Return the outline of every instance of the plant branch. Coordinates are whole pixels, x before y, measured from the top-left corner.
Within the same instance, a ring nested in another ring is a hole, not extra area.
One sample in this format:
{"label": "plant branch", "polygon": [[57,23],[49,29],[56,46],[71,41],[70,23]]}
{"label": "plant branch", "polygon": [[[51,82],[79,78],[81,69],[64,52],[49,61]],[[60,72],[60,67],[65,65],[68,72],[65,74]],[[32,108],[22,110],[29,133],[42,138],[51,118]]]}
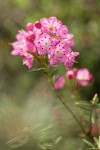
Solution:
{"label": "plant branch", "polygon": [[[59,100],[65,107],[70,113],[81,129],[83,133],[85,133],[84,129],[82,125],[76,116],[71,109],[66,103],[64,99],[62,99],[62,98],[58,92],[56,91],[58,90],[55,90],[53,82],[51,76],[50,70],[48,66],[47,65],[47,69],[48,70],[44,71],[44,74],[50,84],[55,92],[56,95]],[[43,67],[43,64],[42,64],[40,59],[35,55],[34,55],[38,61],[41,66]]]}
{"label": "plant branch", "polygon": [[65,107],[70,113],[79,126],[81,129],[83,133],[85,133],[84,129],[82,125],[79,120],[78,120],[76,116],[71,109],[66,103],[64,99],[63,100],[61,96],[54,87],[53,80],[52,82],[51,76],[49,71],[47,75],[48,76],[46,76],[48,80],[48,81],[51,85],[53,89],[54,90],[56,95],[59,100]]}

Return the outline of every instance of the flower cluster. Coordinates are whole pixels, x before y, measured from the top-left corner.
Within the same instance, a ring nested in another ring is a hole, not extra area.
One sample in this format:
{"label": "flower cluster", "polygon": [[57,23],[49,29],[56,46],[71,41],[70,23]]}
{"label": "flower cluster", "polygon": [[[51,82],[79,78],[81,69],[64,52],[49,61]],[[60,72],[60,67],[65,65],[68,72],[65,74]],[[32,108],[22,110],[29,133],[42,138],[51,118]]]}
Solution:
{"label": "flower cluster", "polygon": [[76,55],[79,55],[79,52],[73,52],[71,48],[73,45],[74,47],[73,35],[71,34],[69,34],[68,29],[65,25],[61,24],[63,23],[55,17],[51,17],[49,18],[43,18],[33,24],[34,23],[28,23],[26,27],[26,31],[22,30],[20,30],[18,34],[16,36],[16,41],[12,43],[13,48],[12,53],[12,55],[19,55],[23,58],[22,61],[28,68],[31,68],[33,66],[34,58],[35,55],[33,54],[37,54],[40,57],[44,55],[46,55],[48,58],[49,65],[55,65],[53,64],[63,63],[67,69],[74,64]]}
{"label": "flower cluster", "polygon": [[75,68],[72,70],[67,71],[66,76],[69,80],[75,79],[78,84],[82,86],[86,86],[87,85],[93,80],[93,76],[89,71],[87,68],[77,69]]}

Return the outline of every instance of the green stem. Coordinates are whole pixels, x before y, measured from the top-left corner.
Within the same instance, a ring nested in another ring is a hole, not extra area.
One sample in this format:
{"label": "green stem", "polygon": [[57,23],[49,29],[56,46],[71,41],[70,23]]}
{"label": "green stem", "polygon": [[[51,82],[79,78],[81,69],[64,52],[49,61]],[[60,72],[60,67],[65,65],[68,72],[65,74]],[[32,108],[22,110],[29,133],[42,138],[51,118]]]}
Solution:
{"label": "green stem", "polygon": [[[50,70],[48,66],[47,65],[47,69],[48,70],[44,71],[45,76],[52,87],[54,89],[55,93],[59,100],[65,107],[70,113],[81,129],[83,133],[85,133],[84,129],[82,125],[79,120],[78,120],[76,116],[71,109],[66,103],[64,99],[62,99],[62,98],[58,92],[56,91],[58,90],[55,90],[53,82],[51,76]],[[43,65],[38,57],[35,56],[38,61],[43,68]]]}
{"label": "green stem", "polygon": [[47,75],[48,76],[46,76],[53,89],[54,90],[57,97],[60,101],[70,113],[79,126],[81,129],[83,133],[85,133],[84,129],[82,125],[79,120],[78,120],[76,116],[71,109],[66,103],[64,99],[63,100],[61,96],[54,87],[54,85],[49,71]]}
{"label": "green stem", "polygon": [[94,108],[94,106],[92,106],[90,114],[89,123],[89,133],[91,134],[92,122],[92,115]]}
{"label": "green stem", "polygon": [[80,122],[77,118],[76,116],[70,108],[62,98],[57,91],[55,91],[57,96],[58,97],[60,101],[71,114],[74,119],[77,123],[83,132],[84,134],[85,132],[84,130],[83,127]]}

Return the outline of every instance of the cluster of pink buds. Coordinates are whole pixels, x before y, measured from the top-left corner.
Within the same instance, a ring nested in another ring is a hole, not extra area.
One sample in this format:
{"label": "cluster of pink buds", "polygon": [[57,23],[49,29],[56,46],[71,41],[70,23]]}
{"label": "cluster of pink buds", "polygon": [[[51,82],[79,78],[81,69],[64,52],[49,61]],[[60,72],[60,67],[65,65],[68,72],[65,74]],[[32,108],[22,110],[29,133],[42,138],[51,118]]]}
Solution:
{"label": "cluster of pink buds", "polygon": [[38,55],[38,57],[40,57],[44,55],[48,57],[48,61],[49,65],[55,65],[53,64],[63,63],[67,69],[74,64],[76,55],[79,55],[79,52],[73,52],[71,48],[73,45],[74,47],[73,35],[71,34],[69,34],[68,29],[65,25],[61,24],[63,23],[55,17],[52,17],[48,18],[43,18],[33,24],[34,23],[28,23],[26,27],[26,31],[22,30],[20,30],[18,34],[16,36],[16,41],[12,43],[13,48],[12,55],[20,55],[22,58],[22,62],[29,68],[31,68],[33,65],[34,60],[34,56]]}
{"label": "cluster of pink buds", "polygon": [[75,79],[79,85],[84,86],[88,85],[93,79],[93,75],[91,74],[87,68],[77,69],[75,68],[72,70],[67,71],[66,75],[67,79],[71,80]]}

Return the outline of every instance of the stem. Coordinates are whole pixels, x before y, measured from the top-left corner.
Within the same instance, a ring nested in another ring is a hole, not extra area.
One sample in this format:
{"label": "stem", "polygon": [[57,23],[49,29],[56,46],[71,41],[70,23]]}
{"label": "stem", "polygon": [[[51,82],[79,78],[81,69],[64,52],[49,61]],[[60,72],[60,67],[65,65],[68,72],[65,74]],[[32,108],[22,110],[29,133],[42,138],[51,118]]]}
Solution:
{"label": "stem", "polygon": [[91,134],[92,122],[92,115],[94,108],[94,106],[92,106],[90,114],[89,123],[89,133]]}
{"label": "stem", "polygon": [[55,92],[55,93],[59,100],[65,107],[70,113],[79,126],[84,134],[85,132],[82,125],[79,120],[78,120],[76,116],[71,109],[66,103],[64,99],[62,99],[61,95],[56,91],[58,90],[55,90],[53,82],[51,78],[50,72],[49,71],[47,76],[46,76],[53,89]]}
{"label": "stem", "polygon": [[76,116],[70,108],[62,98],[59,94],[59,93],[56,92],[58,91],[55,91],[57,96],[58,97],[60,101],[71,114],[74,119],[77,123],[83,132],[85,133],[85,131],[84,131],[83,127],[80,122],[77,118]]}
{"label": "stem", "polygon": [[[46,73],[44,70],[44,74],[50,84],[55,92],[55,93],[59,100],[65,107],[70,113],[81,129],[83,133],[85,133],[84,129],[82,125],[79,120],[78,120],[76,116],[71,109],[66,103],[64,99],[63,100],[59,93],[55,90],[54,85],[52,80],[51,75],[49,68],[48,67]],[[42,67],[43,67],[43,64],[42,64],[40,59],[35,55],[34,55]]]}

